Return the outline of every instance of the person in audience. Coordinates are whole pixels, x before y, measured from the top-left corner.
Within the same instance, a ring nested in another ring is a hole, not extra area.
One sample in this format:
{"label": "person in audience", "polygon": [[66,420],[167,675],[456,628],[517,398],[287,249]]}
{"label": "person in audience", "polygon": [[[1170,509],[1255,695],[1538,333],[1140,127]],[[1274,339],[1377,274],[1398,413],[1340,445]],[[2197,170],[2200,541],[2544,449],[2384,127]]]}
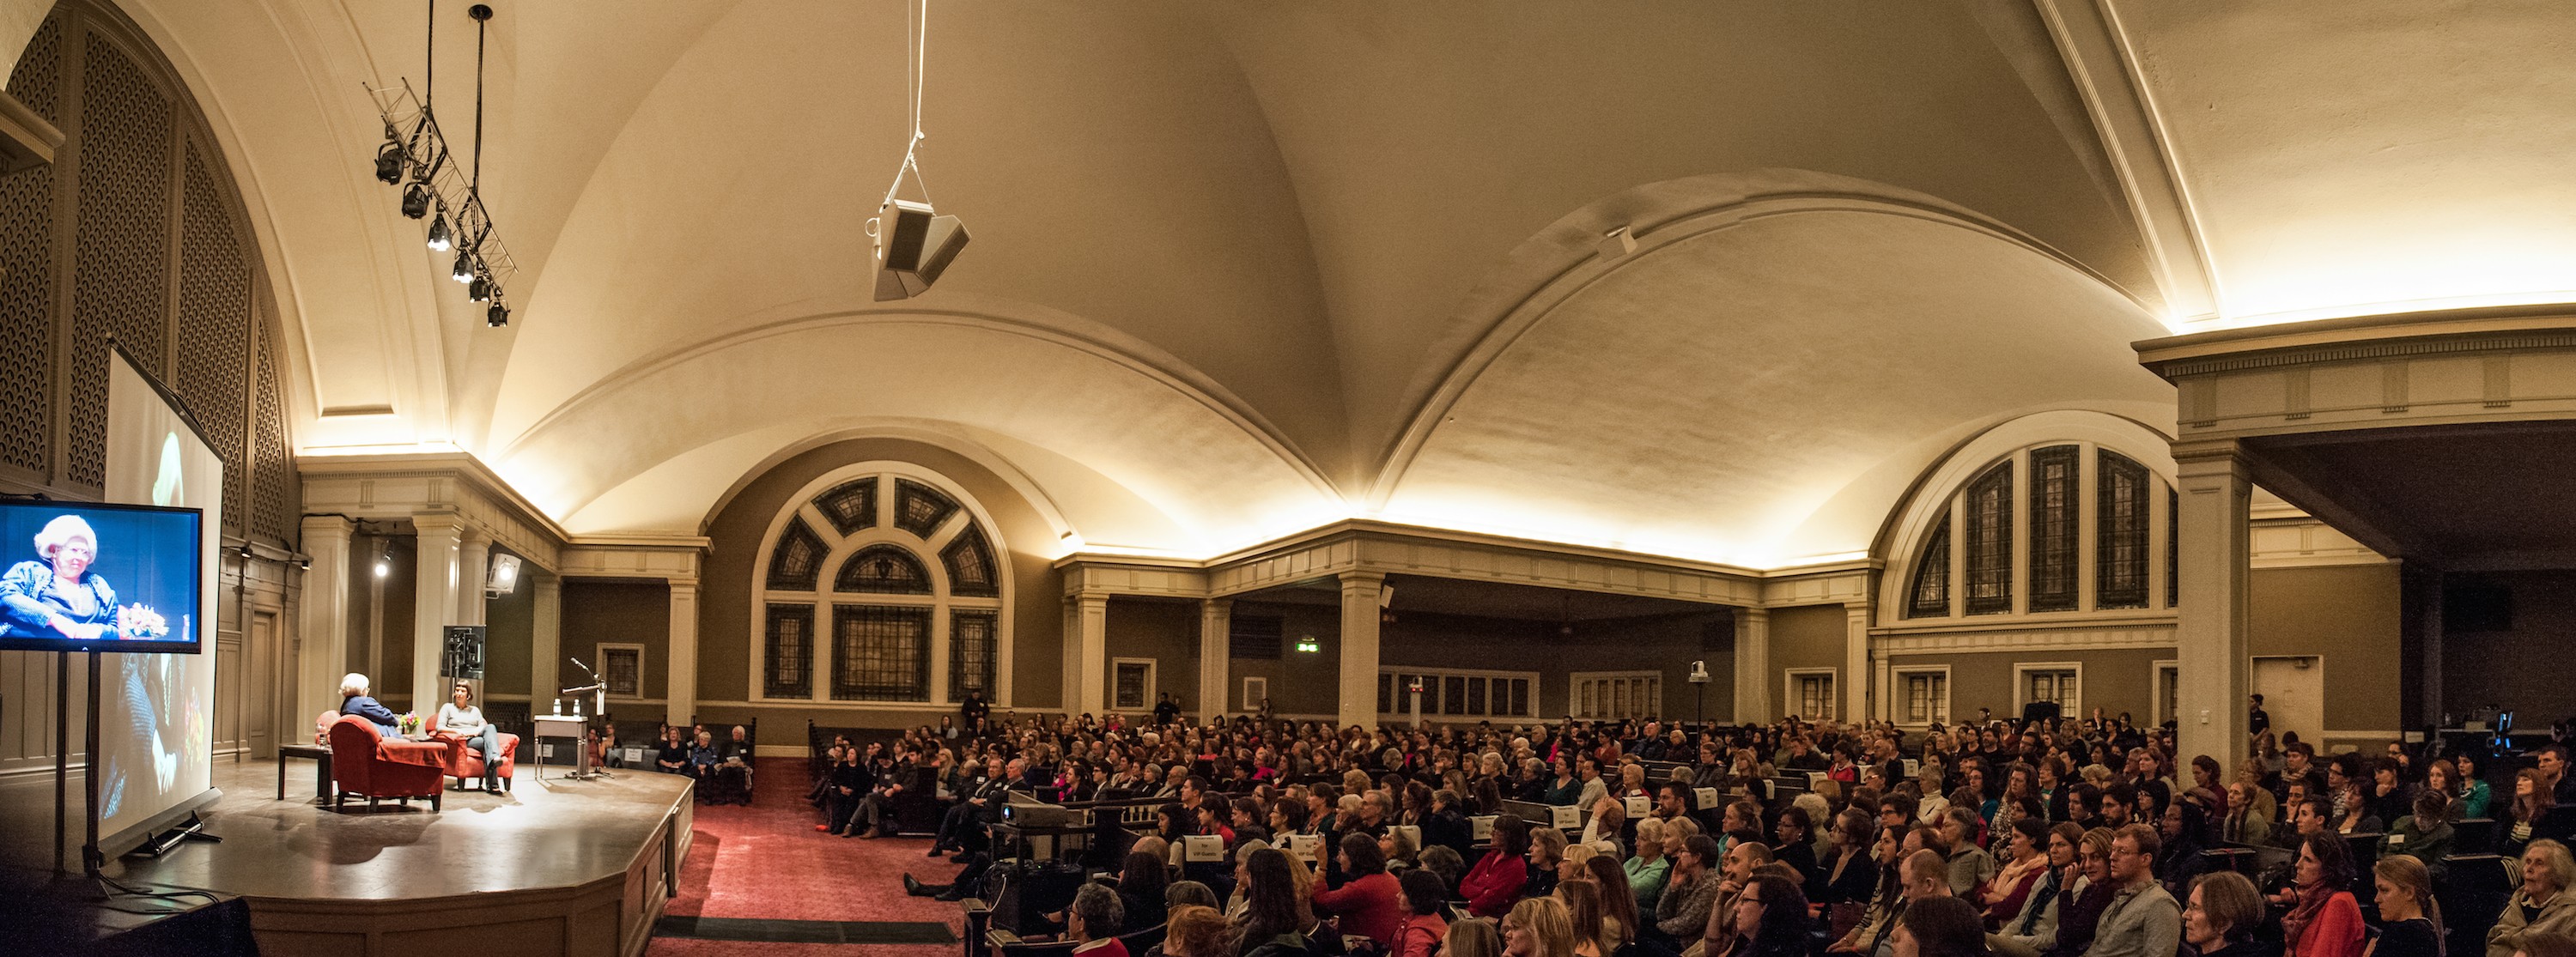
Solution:
{"label": "person in audience", "polygon": [[1895,957],[1987,957],[1981,921],[1975,907],[1964,900],[1945,895],[1920,900],[1903,914],[1891,939],[1890,953]]}
{"label": "person in audience", "polygon": [[2220,838],[2224,843],[2253,845],[2265,842],[2270,835],[2274,813],[2274,800],[2269,793],[2255,784],[2239,781],[2228,786],[2228,809],[2221,827]]}
{"label": "person in audience", "polygon": [[1523,896],[1542,896],[1552,892],[1561,875],[1560,871],[1567,845],[1563,832],[1550,826],[1531,829],[1529,849],[1527,853],[1527,880]]}
{"label": "person in audience", "polygon": [[[1899,896],[1879,920],[1866,923],[1853,931],[1854,935],[1866,934],[1866,938],[1848,941],[1850,952],[1872,957],[1892,957],[1897,930],[1906,914],[1911,912],[1925,900],[1951,897],[1946,859],[1941,852],[1923,849],[1910,852],[1896,868],[1900,875]],[[1960,902],[1973,917],[1974,907]],[[1845,948],[1839,943],[1828,952]]]}
{"label": "person in audience", "polygon": [[2455,831],[2451,825],[2451,803],[2442,790],[2426,786],[2417,796],[2410,813],[2396,821],[2383,842],[2382,856],[2401,855],[2413,857],[2438,874],[2444,859],[2451,854]]}
{"label": "person in audience", "polygon": [[1566,909],[1573,941],[1572,953],[1577,957],[1607,957],[1623,942],[1616,936],[1620,926],[1607,919],[1599,886],[1587,879],[1561,882],[1551,895]]}
{"label": "person in audience", "polygon": [[1418,869],[1400,877],[1398,903],[1403,915],[1389,950],[1389,957],[1429,957],[1440,949],[1449,927],[1446,890],[1436,875]]}
{"label": "person in audience", "polygon": [[967,833],[982,827],[986,821],[997,819],[1000,805],[1005,801],[1007,788],[1023,769],[1019,760],[1007,762],[996,754],[981,765],[982,769],[955,791],[957,802],[945,812],[926,856],[938,857],[950,850],[962,849]]}
{"label": "person in audience", "polygon": [[1636,854],[1625,859],[1621,864],[1630,894],[1642,912],[1651,914],[1669,878],[1672,864],[1670,857],[1665,853],[1666,829],[1664,820],[1648,816],[1637,823],[1635,838]]}
{"label": "person in audience", "polygon": [[1778,876],[1758,876],[1736,896],[1732,910],[1727,916],[1731,926],[1731,945],[1715,957],[1807,957],[1809,920],[1807,901],[1796,883]]}
{"label": "person in audience", "polygon": [[[2432,874],[2421,859],[2402,854],[2380,858],[2373,874],[2379,933],[2364,951],[2364,957],[2443,957],[2444,930],[2439,906],[2434,896]],[[2439,797],[2436,792],[2427,791],[2425,797]]]}
{"label": "person in audience", "polygon": [[1620,941],[1622,946],[1641,941],[1641,928],[1645,915],[1640,909],[1629,884],[1622,863],[1609,855],[1596,855],[1585,862],[1587,880],[1599,885],[1599,894],[1606,919],[1618,926],[1603,933]]}
{"label": "person in audience", "polygon": [[1245,957],[1284,936],[1303,936],[1313,927],[1315,921],[1307,901],[1299,894],[1291,858],[1281,850],[1263,848],[1246,855],[1244,862],[1244,911],[1232,921],[1235,955]]}
{"label": "person in audience", "polygon": [[370,695],[370,682],[367,676],[357,673],[349,673],[344,676],[339,689],[344,698],[338,714],[360,716],[379,732],[380,737],[400,737],[400,718]]}
{"label": "person in audience", "polygon": [[1506,957],[1574,957],[1574,937],[1570,917],[1562,903],[1550,896],[1534,896],[1516,903],[1501,921],[1503,952]]}
{"label": "person in audience", "polygon": [[2154,867],[2155,875],[2171,890],[2187,890],[2191,883],[2206,867],[2202,857],[2207,829],[2204,805],[2187,795],[2166,808],[2161,816],[2159,830],[2163,846]]}
{"label": "person in audience", "polygon": [[2086,957],[2168,957],[2180,943],[2180,906],[2157,881],[2152,867],[2162,843],[2154,830],[2146,826],[2132,824],[2115,830],[2109,862],[2111,882],[2116,889],[2097,926],[2092,946],[2085,951]]}
{"label": "person in audience", "polygon": [[2007,830],[2006,860],[1993,877],[1977,890],[1972,900],[1979,905],[1989,932],[2001,930],[2007,922],[2021,915],[2029,898],[2050,869],[2048,852],[2049,832],[2045,822],[2036,818],[2020,818]]}
{"label": "person in audience", "polygon": [[2568,889],[2576,883],[2576,863],[2565,846],[2554,839],[2532,839],[2520,855],[2522,886],[2512,894],[2485,938],[2487,957],[2509,957],[2539,936],[2576,936],[2576,895]]}
{"label": "person in audience", "polygon": [[1575,805],[1584,787],[1584,782],[1576,775],[1573,762],[1564,756],[1558,756],[1550,764],[1555,776],[1546,786],[1540,803],[1559,806]]}
{"label": "person in audience", "polygon": [[688,746],[679,727],[666,725],[663,729],[655,760],[655,770],[661,773],[674,774],[688,774]]}
{"label": "person in audience", "polygon": [[1435,846],[1448,847],[1462,856],[1473,849],[1472,827],[1461,807],[1461,792],[1445,787],[1431,792],[1430,808],[1421,821],[1421,844],[1424,849]]}
{"label": "person in audience", "polygon": [[[1681,851],[1675,855],[1670,880],[1659,899],[1655,913],[1654,927],[1664,940],[1687,942],[1704,931],[1719,892],[1722,879],[1714,868],[1721,855],[1715,840],[1703,834],[1693,834],[1684,839]],[[1678,952],[1681,948],[1677,945],[1667,949]]]}
{"label": "person in audience", "polygon": [[1869,845],[1874,828],[1869,816],[1855,807],[1844,811],[1836,820],[1830,854],[1826,862],[1809,881],[1811,903],[1831,907],[1839,905],[1867,905],[1878,882],[1878,865]]}
{"label": "person in audience", "polygon": [[1228,927],[1224,916],[1212,907],[1201,905],[1186,905],[1173,908],[1167,917],[1165,937],[1159,948],[1166,957],[1234,957],[1228,941]]}
{"label": "person in audience", "polygon": [[2493,795],[2489,784],[2479,775],[2475,756],[2463,750],[2449,759],[2451,764],[2450,779],[2453,783],[2452,795],[2457,803],[2458,817],[2462,819],[2477,819],[2489,817]]}
{"label": "person in audience", "polygon": [[2025,896],[2020,910],[1989,935],[1988,946],[1996,952],[2014,957],[2034,957],[2054,944],[2060,910],[2064,902],[2071,899],[2086,885],[2077,861],[2077,848],[2083,843],[2083,830],[2070,823],[2060,823],[2046,831],[2046,865]]}
{"label": "person in audience", "polygon": [[498,772],[500,768],[498,727],[485,720],[479,708],[472,704],[472,688],[470,682],[458,681],[451,686],[451,702],[441,705],[437,720],[438,736],[451,739],[459,746],[477,751],[482,760],[484,771],[482,783],[486,793],[499,790]]}
{"label": "person in audience", "polygon": [[1439,878],[1445,888],[1454,893],[1467,870],[1463,857],[1456,850],[1443,846],[1435,846],[1419,851],[1417,870],[1427,870]]}
{"label": "person in audience", "polygon": [[712,734],[704,730],[696,731],[696,740],[690,752],[689,768],[691,776],[700,782],[699,800],[716,803],[705,787],[709,784],[720,761]]}
{"label": "person in audience", "polygon": [[2312,834],[2303,840],[2295,868],[2291,910],[2281,918],[2286,952],[2294,957],[2359,957],[2362,950],[2364,930],[2358,906],[2350,889],[2355,879],[2345,840],[2338,834]]}
{"label": "person in audience", "polygon": [[1149,851],[1131,851],[1123,861],[1116,890],[1121,905],[1131,922],[1151,926],[1152,915],[1165,914],[1168,908],[1169,874],[1162,856]]}
{"label": "person in audience", "polygon": [[1077,891],[1066,917],[1067,936],[1077,944],[1071,953],[1099,957],[1128,957],[1129,953],[1118,936],[1124,929],[1124,914],[1118,894],[1107,887],[1096,883],[1085,883]]}
{"label": "person in audience", "polygon": [[2255,938],[2266,914],[2259,892],[2248,878],[2229,870],[2194,877],[2188,892],[2188,903],[2183,913],[2183,957],[2269,957]]}
{"label": "person in audience", "polygon": [[1802,882],[1818,872],[1816,853],[1809,836],[1813,828],[1813,820],[1806,809],[1793,806],[1781,811],[1774,830],[1777,841],[1772,852],[1773,858],[1796,869]]}
{"label": "person in audience", "polygon": [[1980,821],[1975,809],[1953,805],[1942,815],[1938,824],[1939,834],[1949,848],[1945,851],[1949,872],[1949,883],[1953,895],[1967,896],[1993,876],[1997,869],[1994,857],[1974,843],[1974,831]]}
{"label": "person in audience", "polygon": [[1440,953],[1441,957],[1501,957],[1502,951],[1501,937],[1496,922],[1491,920],[1470,918],[1450,922]]}
{"label": "person in audience", "polygon": [[[1216,893],[1206,884],[1191,880],[1173,880],[1166,886],[1164,897],[1168,914],[1190,906],[1203,906],[1217,911],[1222,903]],[[1157,860],[1161,859],[1161,852],[1139,848],[1142,852],[1152,854]]]}
{"label": "person in audience", "polygon": [[2056,932],[2043,953],[2048,957],[2075,957],[2088,951],[2097,939],[2102,917],[2122,888],[2112,877],[2113,833],[2107,829],[2096,828],[2084,831],[2078,846],[2078,866],[2083,880],[2070,886],[2061,899]]}
{"label": "person in audience", "polygon": [[1492,826],[1491,842],[1486,853],[1460,882],[1458,892],[1468,900],[1470,913],[1480,917],[1499,919],[1521,895],[1531,873],[1525,859],[1530,849],[1529,828],[1516,814],[1498,815]]}
{"label": "person in audience", "polygon": [[2502,852],[2518,856],[2539,836],[2537,830],[2543,818],[2554,804],[2546,774],[2533,767],[2517,771],[2514,793],[2506,809],[2511,822],[2505,829]]}
{"label": "person in audience", "polygon": [[2576,803],[2576,775],[2569,775],[2569,749],[2562,743],[2553,742],[2538,749],[2534,756],[2537,770],[2541,771],[2553,803],[2558,804]]}
{"label": "person in audience", "polygon": [[1337,864],[1348,879],[1337,888],[1315,890],[1311,897],[1312,908],[1318,916],[1338,917],[1342,934],[1366,937],[1389,949],[1397,943],[1397,932],[1405,915],[1399,903],[1399,881],[1387,873],[1378,842],[1365,834],[1352,831],[1340,839]]}

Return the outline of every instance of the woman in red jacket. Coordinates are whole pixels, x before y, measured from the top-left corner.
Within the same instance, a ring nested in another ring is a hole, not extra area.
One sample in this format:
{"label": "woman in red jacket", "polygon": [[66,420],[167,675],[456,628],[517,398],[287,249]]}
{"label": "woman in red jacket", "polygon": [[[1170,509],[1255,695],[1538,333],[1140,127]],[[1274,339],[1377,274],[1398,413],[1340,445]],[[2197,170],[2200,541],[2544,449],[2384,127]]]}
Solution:
{"label": "woman in red jacket", "polygon": [[1399,902],[1406,914],[1389,957],[1428,957],[1441,948],[1448,930],[1446,891],[1438,875],[1424,869],[1417,868],[1406,872],[1399,880],[1401,891]]}
{"label": "woman in red jacket", "polygon": [[1385,863],[1376,840],[1366,833],[1349,832],[1340,839],[1339,865],[1348,878],[1338,888],[1313,890],[1310,903],[1318,916],[1338,916],[1341,934],[1366,937],[1391,949],[1406,915],[1399,902],[1400,891],[1397,879],[1385,872]]}
{"label": "woman in red jacket", "polygon": [[2296,903],[2282,921],[2286,957],[2360,957],[2364,952],[2364,929],[2357,903],[2349,889],[2355,877],[2344,838],[2330,830],[2305,837],[2296,866]]}
{"label": "woman in red jacket", "polygon": [[1529,843],[1527,824],[1516,815],[1507,813],[1497,816],[1492,826],[1492,841],[1488,851],[1460,882],[1459,892],[1469,901],[1469,910],[1475,916],[1500,920],[1518,900],[1528,878],[1527,854]]}

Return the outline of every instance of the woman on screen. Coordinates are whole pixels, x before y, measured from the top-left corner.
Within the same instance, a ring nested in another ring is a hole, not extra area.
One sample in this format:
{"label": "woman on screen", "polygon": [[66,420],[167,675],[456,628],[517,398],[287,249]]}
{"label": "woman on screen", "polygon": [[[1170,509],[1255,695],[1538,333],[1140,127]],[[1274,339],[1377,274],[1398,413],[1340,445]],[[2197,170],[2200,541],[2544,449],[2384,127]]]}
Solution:
{"label": "woman on screen", "polygon": [[0,577],[0,635],[11,637],[63,638],[89,640],[121,638],[114,592],[101,576],[89,571],[98,553],[98,536],[88,523],[76,515],[61,515],[49,521],[33,540],[41,561],[20,561]]}

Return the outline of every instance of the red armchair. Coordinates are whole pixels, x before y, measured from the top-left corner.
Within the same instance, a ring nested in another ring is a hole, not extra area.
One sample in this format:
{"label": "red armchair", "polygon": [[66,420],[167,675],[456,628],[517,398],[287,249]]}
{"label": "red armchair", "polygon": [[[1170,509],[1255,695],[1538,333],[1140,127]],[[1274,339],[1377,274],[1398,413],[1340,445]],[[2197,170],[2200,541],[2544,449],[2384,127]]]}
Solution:
{"label": "red armchair", "polygon": [[328,728],[335,782],[334,809],[341,807],[350,795],[366,797],[372,807],[382,798],[428,797],[433,812],[440,810],[445,781],[443,773],[450,747],[442,742],[415,742],[399,738],[382,738],[372,724],[357,716],[341,716]]}
{"label": "red armchair", "polygon": [[[470,742],[450,735],[440,735],[436,717],[435,713],[425,719],[425,730],[449,748],[444,774],[456,778],[460,789],[468,779],[481,779],[485,774],[484,762],[479,748],[472,746]],[[496,775],[505,790],[512,790],[515,771],[515,752],[520,740],[515,734],[497,733],[497,749],[499,765]]]}

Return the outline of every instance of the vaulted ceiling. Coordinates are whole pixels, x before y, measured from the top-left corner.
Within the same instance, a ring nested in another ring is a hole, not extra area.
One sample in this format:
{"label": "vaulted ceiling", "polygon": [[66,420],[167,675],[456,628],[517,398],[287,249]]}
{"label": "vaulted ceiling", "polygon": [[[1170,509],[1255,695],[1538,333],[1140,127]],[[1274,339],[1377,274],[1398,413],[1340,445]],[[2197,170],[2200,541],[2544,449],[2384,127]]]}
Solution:
{"label": "vaulted ceiling", "polygon": [[[1865,550],[1915,477],[1978,430],[2036,411],[2075,408],[2171,429],[2171,389],[2136,365],[2127,343],[2176,329],[2461,297],[2557,297],[2576,286],[2576,190],[2562,174],[2576,9],[2535,4],[2182,5],[2113,0],[1456,4],[941,0],[930,7],[922,167],[939,210],[962,215],[975,240],[933,291],[905,303],[871,301],[863,225],[891,181],[909,130],[902,0],[557,0],[495,4],[483,184],[519,268],[512,327],[486,330],[366,167],[380,128],[362,84],[423,79],[422,5],[331,0],[125,0],[191,80],[242,176],[295,342],[303,454],[456,446],[479,454],[573,532],[694,533],[723,492],[766,461],[835,436],[894,433],[937,440],[1018,474],[1096,547],[1203,556],[1353,514],[1761,566]],[[474,61],[462,3],[441,4],[437,106],[460,129]],[[1605,253],[1598,237],[1624,226],[1637,251]]]}

